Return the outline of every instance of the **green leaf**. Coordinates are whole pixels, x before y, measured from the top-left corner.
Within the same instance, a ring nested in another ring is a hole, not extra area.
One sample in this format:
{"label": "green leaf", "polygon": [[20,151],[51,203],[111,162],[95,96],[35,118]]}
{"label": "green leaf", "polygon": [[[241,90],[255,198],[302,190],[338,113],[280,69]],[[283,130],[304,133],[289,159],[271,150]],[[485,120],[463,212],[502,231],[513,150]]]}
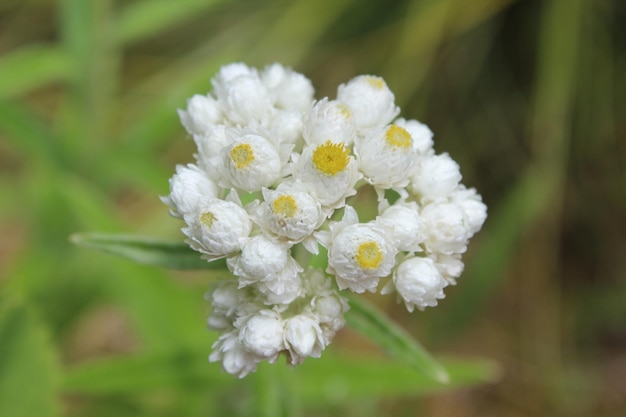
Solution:
{"label": "green leaf", "polygon": [[48,417],[57,415],[57,409],[55,401],[56,381],[56,370],[54,357],[43,328],[26,306],[16,303],[6,304],[0,308],[0,415],[15,417]]}
{"label": "green leaf", "polygon": [[[356,398],[381,398],[406,395],[422,395],[496,381],[499,375],[499,368],[490,361],[474,359],[445,359],[443,363],[449,371],[448,383],[441,383],[398,362],[370,356],[349,355],[326,351],[319,359],[309,358],[301,365],[285,370],[290,366],[280,361],[274,364],[261,363],[257,372],[245,378],[260,384],[268,384],[269,380],[276,378],[307,405],[344,402]],[[229,391],[242,385],[238,379],[223,372],[218,364],[207,363],[206,352],[185,351],[165,354],[151,354],[102,359],[74,367],[66,372],[63,387],[64,392],[96,395],[133,394],[175,386],[188,386],[197,389],[209,388],[213,391]]]}
{"label": "green leaf", "polygon": [[419,371],[429,378],[440,383],[449,383],[449,376],[444,367],[437,361],[409,334],[372,305],[360,298],[350,296],[350,309],[346,315],[347,324],[355,330],[365,335],[399,360]]}
{"label": "green leaf", "polygon": [[70,241],[79,246],[93,248],[129,259],[138,263],[173,269],[186,270],[193,270],[206,269],[213,270],[226,268],[224,259],[210,262],[201,259],[201,255],[193,250],[185,243],[163,241],[150,238],[118,234],[90,233],[82,233],[70,236]]}
{"label": "green leaf", "polygon": [[63,388],[65,392],[96,394],[124,394],[144,392],[164,387],[209,385],[226,389],[237,379],[223,373],[220,366],[210,364],[207,359],[208,352],[183,352],[160,354],[150,353],[139,356],[128,356],[103,359],[86,363],[68,370],[65,374]]}

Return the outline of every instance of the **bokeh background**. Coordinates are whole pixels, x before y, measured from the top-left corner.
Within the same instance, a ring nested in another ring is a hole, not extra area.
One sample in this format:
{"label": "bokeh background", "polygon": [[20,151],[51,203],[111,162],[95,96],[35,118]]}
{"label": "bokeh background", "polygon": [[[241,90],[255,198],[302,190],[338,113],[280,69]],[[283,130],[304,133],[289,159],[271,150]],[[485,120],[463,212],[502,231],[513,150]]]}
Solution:
{"label": "bokeh background", "polygon": [[[626,208],[626,3],[618,0],[413,0],[386,1],[324,0],[267,1],[235,0],[2,0],[0,10],[0,416],[255,416],[260,415],[349,416],[626,416]],[[337,85],[361,73],[384,76],[405,116],[425,122],[435,133],[435,151],[448,153],[460,163],[465,185],[478,188],[489,208],[489,218],[465,255],[466,273],[437,308],[410,314],[389,298],[372,299],[436,355],[485,358],[499,365],[498,377],[481,384],[451,389],[387,382],[369,389],[357,366],[333,359],[338,352],[357,357],[364,368],[384,354],[347,329],[319,360],[312,360],[308,376],[337,367],[354,377],[321,388],[291,371],[261,371],[243,381],[235,380],[205,360],[215,336],[203,329],[208,308],[201,297],[211,279],[206,273],[166,271],[71,245],[68,235],[86,231],[129,233],[182,241],[178,224],[157,197],[166,193],[175,164],[192,161],[193,141],[188,141],[175,113],[192,94],[210,91],[209,79],[221,65],[235,60],[259,67],[278,61],[312,78],[318,98],[335,95]],[[275,396],[292,397],[291,412],[271,408]],[[274,383],[285,372],[291,387]]]}

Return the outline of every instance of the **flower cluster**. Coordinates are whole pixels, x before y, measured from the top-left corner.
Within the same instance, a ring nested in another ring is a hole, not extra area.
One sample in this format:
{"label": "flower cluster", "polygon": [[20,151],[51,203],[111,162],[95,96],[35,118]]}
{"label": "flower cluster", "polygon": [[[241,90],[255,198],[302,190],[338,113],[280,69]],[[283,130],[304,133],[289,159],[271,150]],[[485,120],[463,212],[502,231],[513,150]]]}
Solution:
{"label": "flower cluster", "polygon": [[[212,80],[214,93],[190,97],[186,110],[179,110],[180,120],[197,145],[196,163],[178,167],[170,182],[170,194],[163,198],[173,216],[183,219],[188,244],[208,261],[224,258],[232,277],[216,285],[206,296],[213,308],[207,324],[221,333],[209,360],[220,361],[227,372],[242,377],[255,370],[261,360],[274,361],[284,352],[291,364],[301,363],[307,356],[318,357],[344,323],[343,316],[349,306],[339,291],[395,293],[409,311],[437,305],[445,287],[456,282],[464,267],[461,258],[469,239],[480,229],[486,217],[486,208],[476,191],[462,186],[458,164],[447,154],[434,154],[431,129],[418,121],[397,118],[400,111],[388,86],[381,77],[361,75],[339,86],[336,99],[314,100],[312,83],[304,76],[277,63],[260,70],[238,63],[223,66]],[[363,189],[375,190],[378,215],[371,221],[361,222],[349,199]],[[323,271],[302,263],[312,257],[325,265]]]}

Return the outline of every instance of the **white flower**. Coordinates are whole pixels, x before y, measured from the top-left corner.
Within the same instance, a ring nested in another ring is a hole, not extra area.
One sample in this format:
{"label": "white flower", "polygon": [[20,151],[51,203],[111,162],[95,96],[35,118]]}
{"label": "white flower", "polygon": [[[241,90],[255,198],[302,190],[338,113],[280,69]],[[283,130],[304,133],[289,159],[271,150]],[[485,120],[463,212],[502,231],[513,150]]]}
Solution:
{"label": "white flower", "polygon": [[279,237],[285,238],[291,243],[297,243],[308,237],[319,227],[326,217],[318,201],[306,192],[280,185],[277,190],[262,189],[264,202],[259,206],[255,220],[265,229]]}
{"label": "white flower", "polygon": [[398,125],[391,125],[386,127],[370,130],[364,138],[356,141],[355,150],[359,164],[359,168],[369,182],[376,186],[384,188],[395,188],[407,186],[414,169],[417,153],[413,145],[413,139],[408,131]]}
{"label": "white flower", "polygon": [[431,201],[439,199],[446,199],[458,186],[462,178],[459,166],[447,153],[421,158],[417,164],[417,168],[411,179],[410,190],[415,194],[421,197],[422,201]]}
{"label": "white flower", "polygon": [[224,116],[231,122],[236,125],[244,125],[253,121],[260,121],[272,114],[273,108],[269,92],[259,78],[257,72],[246,74],[241,74],[230,79],[221,85],[219,89],[216,88],[215,93],[222,107]]}
{"label": "white flower", "polygon": [[393,279],[396,289],[403,300],[408,310],[412,312],[415,306],[422,311],[426,307],[436,306],[438,302],[437,300],[445,297],[443,289],[447,284],[432,260],[428,258],[413,257],[405,260],[400,264],[394,273]]}
{"label": "white flower", "polygon": [[428,127],[428,126],[416,120],[407,120],[400,118],[394,121],[395,125],[402,127],[410,133],[413,140],[413,145],[419,155],[429,155],[433,153],[433,133]]}
{"label": "white flower", "polygon": [[247,66],[246,64],[242,63],[233,63],[222,66],[217,73],[211,80],[215,92],[220,91],[222,95],[225,88],[226,88],[226,84],[239,76],[245,75],[246,76],[253,76],[258,74],[256,70]]}
{"label": "white flower", "polygon": [[310,80],[303,75],[281,65],[276,63],[266,67],[260,76],[262,81],[268,90],[276,107],[280,109],[295,110],[302,112],[306,111],[313,99],[314,90]]}
{"label": "white flower", "polygon": [[344,104],[337,101],[329,101],[326,97],[314,104],[305,116],[302,134],[307,145],[314,144],[321,144],[329,140],[335,143],[341,142],[347,146],[349,146],[353,143],[356,136],[356,126],[350,109]]}
{"label": "white flower", "polygon": [[476,190],[472,188],[467,190],[464,186],[461,186],[450,195],[451,201],[459,205],[465,213],[468,223],[469,230],[472,235],[480,230],[487,217],[487,207],[482,201],[481,196],[477,194]]}
{"label": "white flower", "polygon": [[193,135],[204,135],[210,132],[213,126],[222,121],[222,113],[218,101],[210,95],[202,95],[196,94],[187,101],[187,110],[178,110],[179,117],[183,125],[188,132]]}
{"label": "white flower", "polygon": [[291,258],[288,246],[284,243],[263,234],[253,237],[244,244],[240,255],[228,259],[228,265],[230,270],[241,279],[239,285],[247,285],[254,282],[266,280],[278,273],[286,267]]}
{"label": "white flower", "polygon": [[419,208],[416,202],[396,202],[395,204],[385,209],[381,215],[377,217],[376,222],[393,231],[393,240],[396,247],[401,251],[408,251],[410,252],[421,251],[420,244],[424,241],[423,222],[419,214]]}
{"label": "white flower", "polygon": [[456,279],[460,277],[464,269],[464,264],[461,258],[461,254],[455,254],[449,255],[439,253],[435,254],[431,254],[429,257],[435,262],[435,265],[445,279],[452,285],[456,285]]}
{"label": "white flower", "polygon": [[193,249],[204,254],[204,258],[210,260],[216,259],[239,251],[252,230],[252,223],[246,211],[236,202],[211,198],[199,207],[195,213],[185,215],[185,221],[188,226],[182,230],[188,238],[187,241]]}
{"label": "white flower", "polygon": [[279,179],[282,167],[279,151],[275,145],[266,138],[257,134],[244,134],[222,149],[221,154],[221,164],[217,166],[222,177],[221,182],[224,187],[233,187],[248,192],[257,191],[264,187],[269,187]]}
{"label": "white flower", "polygon": [[307,146],[293,164],[293,176],[302,183],[303,187],[309,192],[324,206],[328,208],[337,208],[343,206],[345,198],[356,193],[355,185],[359,178],[358,165],[343,143],[335,143],[327,141],[319,145],[311,145]]}
{"label": "white flower", "polygon": [[421,212],[421,216],[424,221],[425,239],[424,243],[428,251],[446,254],[462,253],[466,251],[466,244],[471,235],[467,218],[463,210],[459,205],[450,203],[433,203],[425,206]]}
{"label": "white flower", "polygon": [[271,135],[275,138],[278,143],[283,144],[300,145],[302,138],[303,114],[298,111],[283,110],[276,112],[275,116],[269,121],[268,129]]}
{"label": "white flower", "polygon": [[[213,173],[217,172],[212,159],[219,155],[224,147],[230,143],[235,139],[226,136],[226,125],[215,125],[204,134],[200,135],[194,133],[193,138],[197,148],[198,152],[195,156],[198,161],[198,165],[208,172]],[[218,176],[212,175],[213,179]]]}
{"label": "white flower", "polygon": [[328,265],[327,272],[335,275],[337,283],[340,289],[348,288],[354,292],[361,293],[365,291],[375,291],[380,278],[389,275],[395,264],[395,256],[398,250],[392,243],[384,229],[372,223],[363,224],[357,223],[348,225],[338,230],[334,230],[329,239],[322,243],[328,244]]}
{"label": "white flower", "polygon": [[260,310],[257,314],[247,318],[243,318],[237,321],[235,325],[240,329],[239,336],[239,340],[242,346],[249,352],[259,357],[270,360],[272,363],[277,357],[279,352],[285,349],[284,336],[284,322],[278,313],[272,310]]}
{"label": "white flower", "polygon": [[391,122],[398,114],[400,110],[395,104],[395,97],[382,78],[369,75],[362,75],[354,78],[346,84],[341,84],[338,88],[337,101],[344,103],[350,108],[354,117],[357,128],[364,129],[383,126]]}
{"label": "white flower", "polygon": [[257,369],[257,365],[260,360],[253,354],[248,351],[239,340],[239,330],[235,330],[222,334],[213,346],[213,350],[209,357],[209,362],[214,362],[221,361],[223,369],[230,374],[242,378],[251,372],[253,372]]}
{"label": "white flower", "polygon": [[256,282],[256,287],[260,293],[264,296],[264,303],[268,305],[288,305],[304,294],[304,290],[301,276],[302,268],[293,258],[290,257],[285,268],[275,274],[264,280]]}
{"label": "white flower", "polygon": [[290,364],[299,364],[303,362],[306,357],[320,357],[322,351],[326,345],[321,329],[317,321],[312,317],[306,314],[299,314],[285,320],[285,330],[284,334],[286,346],[290,354]]}
{"label": "white flower", "polygon": [[235,318],[235,314],[240,305],[245,302],[246,294],[238,288],[236,280],[227,280],[221,282],[211,291],[205,295],[206,300],[210,302],[212,310],[208,320],[208,324],[210,328],[218,330],[224,330],[232,327]]}
{"label": "white flower", "polygon": [[176,174],[169,180],[170,188],[170,194],[165,197],[161,197],[162,201],[170,207],[170,214],[175,217],[181,218],[186,214],[197,212],[199,206],[204,202],[212,198],[217,197],[218,192],[218,188],[214,182],[210,179],[206,173],[193,164],[189,164],[186,166],[178,165],[176,168]]}

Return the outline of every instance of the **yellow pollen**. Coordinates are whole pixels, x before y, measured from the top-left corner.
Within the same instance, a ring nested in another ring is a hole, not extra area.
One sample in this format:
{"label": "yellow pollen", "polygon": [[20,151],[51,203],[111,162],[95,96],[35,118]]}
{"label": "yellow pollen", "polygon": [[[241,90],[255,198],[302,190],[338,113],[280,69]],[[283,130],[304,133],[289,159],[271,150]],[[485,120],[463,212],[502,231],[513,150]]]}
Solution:
{"label": "yellow pollen", "polygon": [[383,259],[383,254],[376,242],[370,241],[361,244],[358,249],[356,256],[356,260],[359,266],[364,269],[375,269],[379,266]]}
{"label": "yellow pollen", "polygon": [[412,138],[408,131],[402,127],[395,125],[391,125],[387,130],[385,137],[386,142],[393,148],[401,148],[406,149],[411,147],[412,143]]}
{"label": "yellow pollen", "polygon": [[370,76],[366,76],[366,81],[373,87],[379,89],[383,89],[385,85],[385,84],[384,80],[380,77]]}
{"label": "yellow pollen", "polygon": [[297,205],[295,200],[292,196],[288,195],[282,195],[275,199],[273,203],[273,213],[283,215],[286,217],[293,217],[297,209]]}
{"label": "yellow pollen", "polygon": [[206,225],[207,227],[211,227],[213,222],[216,220],[215,216],[210,212],[204,212],[206,213],[202,213],[200,217],[200,221]]}
{"label": "yellow pollen", "polygon": [[333,143],[328,139],[324,144],[317,146],[312,155],[312,162],[317,169],[329,176],[333,176],[345,169],[349,162],[349,150],[341,143]]}
{"label": "yellow pollen", "polygon": [[237,169],[242,169],[247,167],[254,159],[254,155],[252,149],[250,145],[246,143],[241,144],[237,145],[230,151],[230,157]]}

